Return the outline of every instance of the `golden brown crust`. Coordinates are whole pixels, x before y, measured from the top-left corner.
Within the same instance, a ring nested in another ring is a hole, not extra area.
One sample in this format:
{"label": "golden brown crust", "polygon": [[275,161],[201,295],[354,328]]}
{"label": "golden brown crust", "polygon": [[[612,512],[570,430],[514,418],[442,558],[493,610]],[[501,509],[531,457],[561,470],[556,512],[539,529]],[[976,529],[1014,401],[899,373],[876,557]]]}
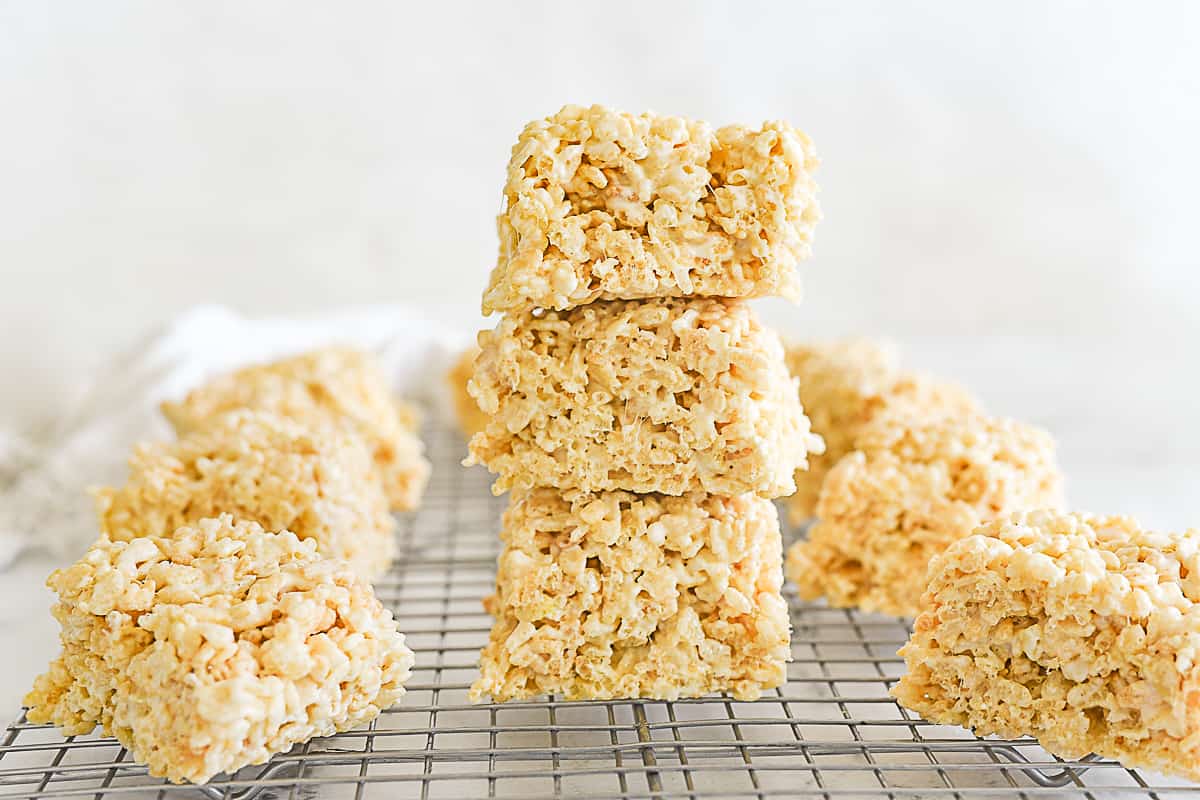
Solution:
{"label": "golden brown crust", "polygon": [[268,530],[290,530],[300,538],[314,540],[322,555],[345,560],[368,581],[387,569],[395,555],[395,522],[369,452],[359,438],[341,427],[298,423],[271,413],[242,410],[226,414],[173,442],[138,445],[130,459],[128,481],[121,487],[96,490],[100,531],[117,542],[142,537],[168,535],[180,526],[225,513],[258,523]]}
{"label": "golden brown crust", "polygon": [[822,443],[811,433],[792,378],[788,377],[778,336],[761,326],[749,306],[737,301],[703,298],[594,303],[571,311],[503,318],[495,330],[480,335],[482,350],[469,388],[482,410],[492,416],[486,429],[471,439],[469,463],[483,463],[499,476],[493,490],[547,486],[588,491],[622,490],[676,494],[699,490],[727,496],[751,491],[767,497],[789,494],[794,488],[793,474]]}
{"label": "golden brown crust", "polygon": [[1124,765],[1200,778],[1200,594],[1200,530],[1168,535],[1146,531],[1130,518],[1039,511],[1018,513],[982,526],[971,536],[955,543],[931,564],[927,601],[908,644],[901,650],[909,669],[893,692],[900,702],[932,722],[970,727],[977,735],[1033,736],[1051,752],[1071,760],[1092,752],[1121,761]]}
{"label": "golden brown crust", "polygon": [[241,408],[268,411],[301,422],[347,424],[369,445],[393,509],[410,511],[418,506],[431,468],[423,453],[423,445],[411,428],[416,422],[414,410],[396,400],[377,361],[365,352],[351,348],[328,347],[266,364],[251,366],[217,378],[189,393],[181,402],[163,402],[162,411],[180,435],[204,427],[223,414]]}
{"label": "golden brown crust", "polygon": [[73,567],[52,573],[47,583],[60,597],[52,612],[61,624],[62,653],[25,698],[30,722],[54,722],[68,735],[85,734],[99,724],[157,776],[200,784],[216,774],[259,763],[299,742],[351,728],[371,720],[401,696],[414,659],[388,610],[379,603],[370,587],[343,563],[318,556],[313,541],[302,541],[289,532],[269,533],[253,522],[234,522],[228,515],[178,529],[171,536],[138,538],[122,543],[101,537]]}
{"label": "golden brown crust", "polygon": [[831,604],[909,617],[918,613],[928,562],[953,542],[968,535],[980,522],[1021,509],[1059,506],[1062,502],[1062,478],[1055,459],[1054,441],[1046,432],[1018,422],[971,413],[932,419],[897,408],[877,416],[860,431],[855,450],[842,458],[825,479],[817,509],[819,519],[805,540],[794,544],[788,553],[787,573],[805,600],[826,596]]}
{"label": "golden brown crust", "polygon": [[624,113],[599,106],[567,106],[551,117],[529,123],[513,148],[504,193],[504,208],[497,221],[502,248],[483,301],[483,313],[527,311],[535,306],[561,310],[595,301],[670,296],[752,297],[774,295],[799,299],[796,265],[810,254],[812,235],[820,216],[812,173],[819,163],[808,136],[783,122],[768,122],[757,130],[735,125],[714,130],[706,123],[676,117]]}
{"label": "golden brown crust", "polygon": [[751,495],[726,498],[697,494],[679,497],[618,492],[564,496],[554,489],[514,492],[501,532],[506,547],[500,560],[496,594],[485,603],[498,619],[481,657],[481,676],[471,689],[472,697],[491,695],[497,702],[552,692],[570,699],[641,697],[673,699],[726,691],[746,700],[783,683],[789,652],[789,615],[781,594],[780,541],[777,515],[771,502]]}

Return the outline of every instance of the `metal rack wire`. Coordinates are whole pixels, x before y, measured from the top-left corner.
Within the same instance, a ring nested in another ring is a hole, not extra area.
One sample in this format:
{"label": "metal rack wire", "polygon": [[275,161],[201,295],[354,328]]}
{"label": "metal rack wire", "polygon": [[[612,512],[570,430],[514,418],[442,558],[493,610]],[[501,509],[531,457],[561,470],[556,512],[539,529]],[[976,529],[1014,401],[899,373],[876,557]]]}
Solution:
{"label": "metal rack wire", "polygon": [[819,797],[823,798],[1200,797],[1200,787],[1130,770],[1105,760],[1063,762],[1028,741],[980,740],[963,730],[926,724],[898,706],[886,693],[904,667],[896,652],[909,633],[901,620],[793,602],[793,656],[786,685],[749,704],[718,696],[689,701],[564,702],[551,697],[528,702],[472,705],[465,696],[490,625],[479,600],[490,591],[498,548],[497,523],[506,500],[491,497],[485,472],[458,466],[464,444],[449,426],[434,422],[425,433],[436,469],[422,509],[401,521],[402,555],[376,588],[382,600],[393,609],[418,658],[406,698],[366,728],[307,743],[269,762],[201,787],[174,787],[150,776],[113,740],[94,736],[64,738],[53,728],[16,720],[0,738],[0,799],[80,797],[181,797],[241,800],[252,798],[472,798],[476,797],[681,798]]}

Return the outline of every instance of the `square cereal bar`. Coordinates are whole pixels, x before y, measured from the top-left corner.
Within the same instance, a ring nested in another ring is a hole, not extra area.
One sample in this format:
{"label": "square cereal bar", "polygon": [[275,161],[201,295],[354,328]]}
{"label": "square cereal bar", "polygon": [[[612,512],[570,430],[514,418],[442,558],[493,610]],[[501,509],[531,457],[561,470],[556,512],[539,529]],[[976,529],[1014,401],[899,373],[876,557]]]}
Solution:
{"label": "square cereal bar", "polygon": [[470,463],[482,463],[499,475],[493,490],[547,486],[588,491],[622,490],[674,494],[697,491],[726,495],[754,492],[771,498],[794,491],[793,474],[822,443],[810,430],[793,380],[787,373],[779,337],[761,326],[749,306],[737,301],[707,298],[631,301],[599,302],[568,311],[504,317],[494,331],[480,333],[481,350],[469,389],[491,421],[470,443]]}
{"label": "square cereal bar", "polygon": [[145,536],[167,536],[178,527],[227,512],[239,519],[255,521],[268,530],[290,530],[302,539],[313,539],[322,555],[343,559],[368,580],[387,570],[396,552],[395,523],[370,453],[360,439],[342,426],[303,424],[270,413],[244,410],[231,412],[173,442],[138,445],[130,459],[128,480],[123,487],[96,490],[101,532],[117,542]]}
{"label": "square cereal bar", "polygon": [[670,699],[726,691],[744,700],[784,683],[790,631],[787,606],[781,595],[780,539],[777,515],[772,502],[755,496],[720,497],[696,494],[679,497],[618,492],[564,496],[549,488],[529,492],[514,492],[501,534],[506,546],[500,560],[496,593],[485,604],[497,620],[481,657],[480,677],[470,690],[475,699],[487,694],[499,701],[551,693],[571,699],[646,698]]}
{"label": "square cereal bar", "polygon": [[819,163],[808,137],[784,122],[768,122],[755,130],[735,124],[715,130],[706,123],[678,117],[624,113],[601,107],[566,106],[554,116],[527,124],[511,153],[499,222],[500,256],[483,299],[484,313],[521,311],[539,307],[561,310],[599,300],[678,296],[750,297],[776,295],[799,299],[798,263],[810,254],[812,235],[820,216],[812,174]]}
{"label": "square cereal bar", "polygon": [[366,584],[343,563],[318,556],[314,545],[287,532],[269,533],[253,522],[234,522],[228,515],[181,528],[169,537],[146,537],[120,543],[101,537],[73,567],[52,573],[47,583],[59,596],[52,612],[61,625],[62,652],[24,700],[30,722],[52,722],[69,735],[86,734],[99,724],[154,775],[201,784],[220,772],[231,773],[316,736],[325,736],[369,722],[402,695],[414,659],[392,617]]}
{"label": "square cereal bar", "polygon": [[804,540],[793,545],[788,554],[787,575],[797,585],[801,598],[811,600],[824,596],[832,606],[860,608],[900,616],[918,614],[929,561],[956,540],[969,535],[980,523],[1017,510],[1061,505],[1062,477],[1056,462],[1054,440],[1044,431],[1015,421],[972,414],[930,418],[901,409],[879,415],[860,432],[855,450],[842,458],[826,477],[817,507],[818,520]]}
{"label": "square cereal bar", "polygon": [[789,343],[785,347],[789,372],[799,380],[801,400],[814,430],[825,442],[825,452],[809,459],[808,469],[795,472],[797,491],[785,500],[790,522],[798,525],[813,517],[821,486],[829,470],[850,451],[861,429],[877,414],[889,407],[905,403],[916,413],[936,416],[978,410],[978,404],[968,391],[952,383],[901,371],[894,349],[882,343],[861,339],[849,339],[829,342]]}
{"label": "square cereal bar", "polygon": [[909,669],[893,692],[901,704],[934,723],[964,725],[980,736],[1035,737],[1048,751],[1070,760],[1091,753],[1120,760],[1125,766],[1178,774],[1200,782],[1200,534],[1197,529],[1178,535],[1146,532],[1133,519],[1035,511],[991,522],[952,546],[933,562],[925,608],[917,619],[913,635],[901,652]]}
{"label": "square cereal bar", "polygon": [[351,348],[329,347],[266,364],[248,367],[219,377],[192,391],[180,402],[163,402],[162,411],[180,435],[204,426],[226,412],[242,408],[268,411],[302,422],[345,424],[361,436],[370,448],[391,505],[397,511],[417,508],[431,469],[423,454],[423,445],[414,432],[415,415],[412,409],[397,401],[378,362],[367,353]]}

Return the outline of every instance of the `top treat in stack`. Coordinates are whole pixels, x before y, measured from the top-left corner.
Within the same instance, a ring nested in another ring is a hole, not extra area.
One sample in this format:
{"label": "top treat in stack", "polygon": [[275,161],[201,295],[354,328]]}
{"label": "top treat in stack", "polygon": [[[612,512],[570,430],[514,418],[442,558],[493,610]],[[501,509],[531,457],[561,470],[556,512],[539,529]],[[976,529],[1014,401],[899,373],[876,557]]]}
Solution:
{"label": "top treat in stack", "polygon": [[798,263],[809,255],[812,232],[820,216],[812,174],[818,162],[808,137],[783,122],[768,122],[755,131],[738,124],[715,129],[706,123],[678,117],[622,113],[600,106],[566,106],[554,116],[527,124],[511,154],[499,223],[500,256],[483,299],[483,313],[516,312],[537,307],[562,310],[596,301],[690,296],[753,297],[776,295],[799,299]]}

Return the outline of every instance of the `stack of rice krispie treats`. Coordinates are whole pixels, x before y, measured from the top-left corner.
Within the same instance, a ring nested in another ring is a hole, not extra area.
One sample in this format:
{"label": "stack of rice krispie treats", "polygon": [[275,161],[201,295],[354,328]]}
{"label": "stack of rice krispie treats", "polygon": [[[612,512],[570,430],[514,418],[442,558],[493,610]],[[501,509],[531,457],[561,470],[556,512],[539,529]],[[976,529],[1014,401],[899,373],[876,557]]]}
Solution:
{"label": "stack of rice krispie treats", "polygon": [[602,107],[570,107],[527,126],[513,149],[499,222],[501,254],[482,302],[485,313],[504,314],[494,330],[481,333],[469,390],[487,420],[471,440],[467,463],[483,463],[497,475],[494,492],[511,491],[495,593],[485,604],[496,620],[471,694],[501,701],[547,693],[573,698],[673,698],[725,691],[746,699],[784,682],[790,630],[782,586],[780,526],[771,498],[792,493],[795,474],[822,445],[804,414],[777,335],[762,326],[744,299],[768,295],[798,296],[797,263],[807,256],[818,211],[812,174],[817,162],[806,136],[783,123],[717,129],[683,118],[619,113]]}
{"label": "stack of rice krispie treats", "polygon": [[395,554],[391,509],[411,509],[419,500],[429,469],[409,410],[396,402],[377,363],[359,351],[332,347],[218,377],[163,410],[180,434],[176,441],[138,445],[124,486],[96,490],[100,537],[77,564],[52,574],[47,583],[59,597],[52,611],[61,626],[61,653],[25,698],[30,722],[53,722],[70,735],[89,733],[97,724],[120,741],[152,774],[197,783],[266,759],[300,742],[367,723],[402,696],[414,659],[390,612],[377,600],[369,582],[387,568]]}

